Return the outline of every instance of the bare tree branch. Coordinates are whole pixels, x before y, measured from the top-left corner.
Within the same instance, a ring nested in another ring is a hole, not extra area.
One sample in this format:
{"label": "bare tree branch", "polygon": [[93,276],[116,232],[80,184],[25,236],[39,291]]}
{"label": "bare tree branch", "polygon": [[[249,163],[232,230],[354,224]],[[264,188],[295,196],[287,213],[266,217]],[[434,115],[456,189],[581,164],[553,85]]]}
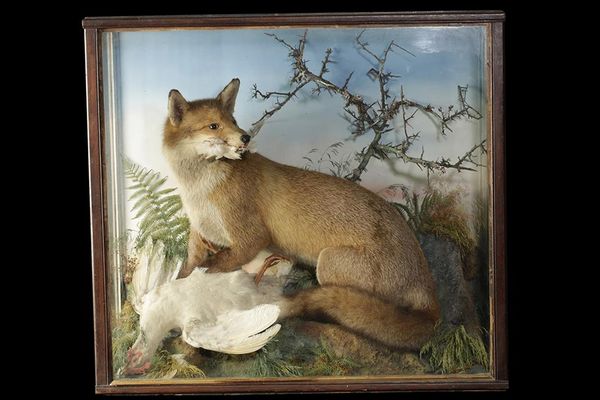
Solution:
{"label": "bare tree branch", "polygon": [[253,85],[253,89],[252,96],[255,98],[259,98],[265,100],[275,96],[279,97],[274,107],[269,110],[265,110],[261,118],[253,123],[248,133],[253,136],[256,136],[266,121],[271,118],[274,114],[287,104],[308,82],[305,82],[300,84],[290,92],[269,92],[263,93],[259,91],[256,85]]}
{"label": "bare tree branch", "polygon": [[329,72],[327,66],[331,61],[330,62],[330,57],[332,53],[332,49],[330,48],[329,47],[326,51],[326,53],[325,57],[322,62],[322,66],[319,75],[321,77],[327,72]]}
{"label": "bare tree branch", "polygon": [[348,85],[352,77],[354,72],[352,71],[349,75],[345,81],[343,87],[342,85],[342,89],[347,90]]}
{"label": "bare tree branch", "polygon": [[[458,162],[454,164],[454,168],[460,171],[461,166],[465,163],[469,163],[475,166],[479,167],[483,167],[484,165],[480,163],[473,158],[476,150],[480,149],[483,154],[487,153],[487,149],[485,148],[485,144],[486,140],[484,139],[482,142],[474,146],[461,157],[459,157]],[[465,169],[464,167],[461,169]]]}
{"label": "bare tree branch", "polygon": [[361,155],[359,164],[351,173],[345,176],[345,178],[353,182],[359,181],[362,174],[365,170],[372,157],[375,156],[378,146],[379,140],[381,140],[382,133],[377,131],[376,131],[373,139],[369,145],[359,154]]}
{"label": "bare tree branch", "polygon": [[427,160],[423,158],[424,151],[422,150],[420,157],[412,157],[406,154],[406,152],[403,148],[402,144],[394,146],[390,145],[378,145],[379,149],[385,152],[394,154],[406,162],[414,163],[422,169],[424,168],[431,172],[438,170],[445,172],[446,169],[455,169],[459,172],[463,170],[472,171],[477,171],[474,168],[465,166],[465,164],[470,164],[477,167],[483,166],[473,158],[476,150],[480,149],[483,153],[487,152],[484,146],[486,140],[484,140],[480,143],[475,145],[454,163],[450,162],[450,160],[443,157],[435,161]]}
{"label": "bare tree branch", "polygon": [[[318,95],[324,91],[332,95],[336,94],[342,97],[346,103],[344,107],[345,117],[352,126],[352,135],[357,136],[373,131],[373,137],[369,145],[360,152],[357,159],[358,165],[344,178],[358,182],[372,158],[381,159],[393,157],[414,164],[430,173],[435,171],[444,172],[448,169],[475,171],[471,166],[483,166],[474,160],[476,150],[486,151],[484,146],[485,140],[473,147],[453,163],[448,159],[442,157],[436,160],[424,159],[424,148],[418,158],[408,154],[411,149],[420,136],[421,132],[412,133],[411,121],[419,111],[432,117],[439,122],[442,136],[452,131],[450,124],[462,118],[479,119],[483,116],[467,102],[467,86],[458,86],[458,95],[459,107],[456,111],[452,105],[444,109],[422,104],[406,98],[401,86],[400,99],[394,98],[388,101],[391,97],[387,86],[390,80],[400,77],[384,70],[389,54],[398,48],[413,56],[414,54],[392,41],[388,43],[380,55],[376,54],[367,42],[363,40],[364,29],[355,39],[358,48],[375,62],[376,68],[371,69],[368,74],[372,79],[377,81],[379,90],[379,99],[373,103],[367,103],[363,97],[352,92],[348,87],[353,71],[341,86],[324,77],[332,60],[333,49],[328,48],[322,61],[320,71],[316,73],[310,70],[304,58],[304,51],[307,40],[307,30],[300,38],[297,44],[293,45],[274,34],[266,33],[289,50],[288,56],[292,62],[293,74],[290,82],[294,89],[289,92],[260,92],[255,84],[252,95],[263,100],[277,98],[275,105],[271,110],[265,111],[261,118],[252,125],[251,132],[258,133],[262,125],[294,97],[305,86],[311,82],[314,86],[311,93]],[[381,144],[384,135],[394,129],[389,127],[399,113],[401,117],[404,139],[399,145]]]}

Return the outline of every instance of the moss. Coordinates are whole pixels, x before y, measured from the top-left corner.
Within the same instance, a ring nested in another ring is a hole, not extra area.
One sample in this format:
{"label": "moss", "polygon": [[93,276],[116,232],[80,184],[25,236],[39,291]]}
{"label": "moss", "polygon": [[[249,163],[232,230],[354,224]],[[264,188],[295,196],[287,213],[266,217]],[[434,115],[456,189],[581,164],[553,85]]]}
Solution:
{"label": "moss", "polygon": [[127,351],[132,346],[136,339],[138,334],[139,317],[130,303],[126,301],[123,306],[120,314],[113,325],[112,338],[113,366],[115,372],[124,367],[127,361]]}
{"label": "moss", "polygon": [[352,373],[362,366],[346,356],[336,354],[322,337],[321,338],[319,345],[313,350],[315,358],[311,365],[304,371],[304,375],[309,376],[341,376],[352,375]]}
{"label": "moss", "polygon": [[156,379],[167,378],[202,378],[206,376],[202,370],[196,366],[189,363],[185,360],[182,354],[177,354],[173,355],[164,349],[155,353],[152,359],[151,368],[147,375],[148,378]]}
{"label": "moss", "polygon": [[455,326],[444,326],[440,324],[436,328],[435,333],[431,340],[422,347],[420,351],[420,357],[428,359],[433,371],[445,374],[452,373],[466,372],[474,366],[478,364],[482,366],[487,370],[489,368],[488,355],[482,339],[478,334],[469,334],[463,325]]}
{"label": "moss", "polygon": [[258,351],[255,356],[253,368],[255,372],[256,376],[265,377],[281,377],[300,376],[302,375],[302,371],[301,367],[296,366],[283,358],[281,352],[273,346],[275,342],[271,342]]}
{"label": "moss", "polygon": [[[281,330],[277,337],[260,350],[252,354],[240,355],[231,355],[207,351],[201,349],[199,353],[202,359],[198,359],[198,363],[209,377],[284,377],[307,376],[339,376],[356,375],[361,373],[363,367],[344,354],[336,353],[323,337],[315,338],[299,332],[297,325],[306,323],[300,320],[292,319]],[[391,373],[386,370],[381,373]]]}
{"label": "moss", "polygon": [[399,373],[408,375],[413,374],[425,374],[427,371],[427,366],[425,362],[415,353],[411,352],[400,354],[392,354],[390,358],[398,358],[397,364],[399,367]]}
{"label": "moss", "polygon": [[272,339],[266,346],[254,353],[239,355],[231,355],[200,349],[198,353],[198,362],[209,377],[280,377],[301,376],[303,371],[299,365],[303,366],[310,360],[305,356],[307,352],[304,340],[295,334],[293,319],[287,321],[282,327],[276,338]]}

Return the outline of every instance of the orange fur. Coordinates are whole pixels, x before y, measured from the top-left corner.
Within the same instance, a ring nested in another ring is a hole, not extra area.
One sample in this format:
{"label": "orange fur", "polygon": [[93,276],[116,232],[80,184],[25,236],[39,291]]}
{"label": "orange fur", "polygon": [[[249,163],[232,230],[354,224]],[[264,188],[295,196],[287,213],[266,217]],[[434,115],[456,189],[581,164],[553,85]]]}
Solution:
{"label": "orange fur", "polygon": [[[191,217],[190,257],[184,275],[197,265],[209,268],[209,272],[231,271],[252,260],[263,248],[316,266],[318,280],[322,287],[301,293],[282,302],[283,314],[288,316],[301,314],[324,317],[371,338],[393,347],[418,348],[431,333],[439,314],[434,284],[424,256],[414,235],[400,214],[382,198],[358,185],[343,179],[278,163],[257,154],[239,151],[240,159],[230,152],[222,158],[212,156],[213,150],[195,144],[210,135],[233,148],[240,148],[245,132],[236,125],[232,115],[239,81],[233,80],[216,99],[201,100],[188,103],[178,92],[170,102],[170,117],[165,124],[164,151],[180,181],[185,209]],[[210,257],[198,236],[225,248]],[[209,124],[218,124],[220,129],[206,129]]]}

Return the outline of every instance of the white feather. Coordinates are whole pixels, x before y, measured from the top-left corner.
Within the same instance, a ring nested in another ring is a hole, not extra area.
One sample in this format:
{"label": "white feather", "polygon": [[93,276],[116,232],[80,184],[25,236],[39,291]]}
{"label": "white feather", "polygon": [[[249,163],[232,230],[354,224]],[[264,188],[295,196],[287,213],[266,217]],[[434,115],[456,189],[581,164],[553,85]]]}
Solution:
{"label": "white feather", "polygon": [[264,277],[259,286],[254,283],[254,276],[241,270],[228,273],[206,273],[206,269],[197,268],[187,278],[170,281],[149,291],[139,302],[137,306],[140,311],[140,333],[132,349],[134,353],[141,355],[126,367],[132,371],[149,361],[163,339],[171,329],[181,328],[184,340],[193,346],[231,354],[243,354],[255,351],[262,347],[278,333],[281,325],[275,324],[280,312],[278,304],[282,299],[282,288],[278,280],[272,277]]}
{"label": "white feather", "polygon": [[160,241],[153,246],[149,239],[144,247],[139,253],[139,260],[138,265],[132,276],[132,280],[131,284],[132,290],[130,301],[135,311],[140,314],[142,309],[144,296],[151,291],[167,282],[174,280],[182,266],[182,261],[166,263],[164,257],[164,247]]}
{"label": "white feather", "polygon": [[278,318],[280,310],[278,306],[270,304],[262,304],[248,310],[234,310],[221,315],[214,321],[203,321],[195,319],[189,321],[183,329],[183,337],[186,342],[195,347],[232,354],[244,354],[256,351],[262,347],[273,337],[277,334],[280,328],[279,324],[273,325]]}

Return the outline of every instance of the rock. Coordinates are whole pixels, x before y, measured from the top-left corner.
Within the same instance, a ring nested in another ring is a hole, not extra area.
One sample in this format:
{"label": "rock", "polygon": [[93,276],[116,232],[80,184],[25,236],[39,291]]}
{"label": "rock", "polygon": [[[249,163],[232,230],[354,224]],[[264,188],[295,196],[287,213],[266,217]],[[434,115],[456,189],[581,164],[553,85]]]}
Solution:
{"label": "rock", "polygon": [[428,234],[420,234],[418,238],[432,273],[437,289],[438,300],[441,307],[442,321],[456,325],[464,325],[468,329],[479,327],[479,319],[477,315],[470,284],[465,280],[463,264],[459,247],[454,242]]}

